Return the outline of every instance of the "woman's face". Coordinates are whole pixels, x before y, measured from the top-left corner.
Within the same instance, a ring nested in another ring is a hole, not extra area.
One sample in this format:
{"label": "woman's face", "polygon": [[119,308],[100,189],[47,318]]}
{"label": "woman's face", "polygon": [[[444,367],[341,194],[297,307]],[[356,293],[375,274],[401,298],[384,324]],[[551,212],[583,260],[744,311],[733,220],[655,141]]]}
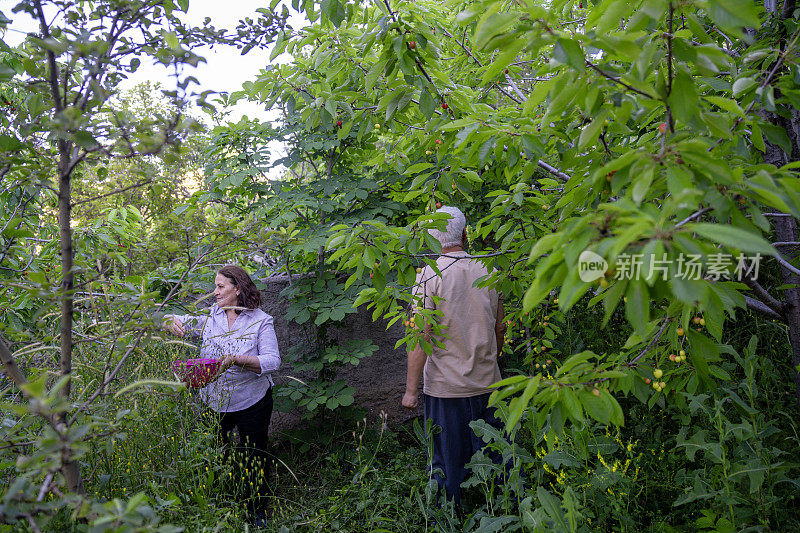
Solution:
{"label": "woman's face", "polygon": [[217,304],[220,308],[237,306],[239,290],[238,288],[234,286],[232,280],[221,274],[217,274],[215,278],[215,289],[214,294],[216,298]]}

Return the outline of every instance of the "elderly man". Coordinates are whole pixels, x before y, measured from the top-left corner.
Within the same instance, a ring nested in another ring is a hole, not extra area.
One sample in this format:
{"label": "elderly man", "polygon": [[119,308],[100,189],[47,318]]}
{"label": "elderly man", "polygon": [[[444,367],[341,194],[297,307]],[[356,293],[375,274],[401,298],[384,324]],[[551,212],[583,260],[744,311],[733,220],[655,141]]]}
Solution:
{"label": "elderly man", "polygon": [[[439,340],[445,348],[434,346],[431,356],[427,357],[421,345],[409,352],[406,391],[401,403],[408,409],[417,408],[419,379],[424,375],[424,415],[443,430],[433,436],[433,455],[430,468],[443,470],[445,479],[436,476],[440,489],[444,488],[448,498],[460,504],[460,486],[467,474],[465,465],[476,451],[483,447],[483,442],[472,431],[468,423],[478,419],[497,420],[488,411],[489,386],[501,379],[497,357],[503,345],[505,329],[502,301],[494,290],[474,287],[476,281],[488,273],[482,264],[470,258],[464,250],[466,242],[466,222],[464,214],[457,207],[443,206],[437,212],[450,214],[445,231],[433,230],[429,232],[441,242],[442,252],[437,261],[440,277],[428,265],[418,274],[414,291],[424,309],[438,309],[443,314],[439,319],[442,334]],[[425,330],[430,340],[430,326]]]}

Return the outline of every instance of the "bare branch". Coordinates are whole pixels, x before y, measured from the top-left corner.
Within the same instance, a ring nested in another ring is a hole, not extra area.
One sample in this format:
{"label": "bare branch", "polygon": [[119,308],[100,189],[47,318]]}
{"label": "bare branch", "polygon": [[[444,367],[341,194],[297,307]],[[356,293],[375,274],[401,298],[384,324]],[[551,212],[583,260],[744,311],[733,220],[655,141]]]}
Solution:
{"label": "bare branch", "polygon": [[781,15],[781,19],[787,19],[791,17],[795,9],[796,5],[796,0],[785,0],[782,10]]}
{"label": "bare branch", "polygon": [[[48,48],[46,54],[48,63],[49,85],[54,101],[56,115],[60,114],[64,109],[59,87],[59,71],[54,52]],[[36,1],[35,6],[43,39],[48,40],[51,36],[49,30],[49,25],[46,20],[44,15],[41,1]]]}
{"label": "bare branch", "polygon": [[679,228],[692,221],[698,218],[707,212],[713,209],[710,207],[705,207],[695,212],[679,222],[675,225],[675,229]]}
{"label": "bare branch", "polygon": [[766,305],[777,314],[782,314],[785,308],[785,304],[779,301],[775,298],[762,286],[754,279],[744,276],[743,276],[741,281],[751,288],[753,292],[757,297],[760,302]]}
{"label": "bare branch", "polygon": [[632,366],[634,365],[655,346],[658,341],[666,328],[671,321],[672,320],[668,317],[664,319],[664,320],[659,330],[650,342],[634,359],[630,361],[627,366]]}
{"label": "bare branch", "polygon": [[73,202],[71,205],[74,207],[81,204],[90,202],[109,196],[117,194],[136,188],[152,183],[155,180],[151,178],[151,179],[144,180],[134,184],[127,187],[116,189],[112,191],[89,198]]}
{"label": "bare branch", "polygon": [[538,160],[537,165],[541,168],[554,175],[567,181],[571,180],[571,176],[563,172],[542,160]]}
{"label": "bare branch", "polygon": [[22,390],[22,387],[28,383],[26,378],[17,365],[15,359],[10,351],[10,350],[2,337],[0,337],[0,360],[3,364],[7,375],[11,378],[15,385]]}
{"label": "bare branch", "polygon": [[602,76],[609,80],[621,85],[629,90],[633,92],[641,95],[649,99],[654,99],[653,96],[626,83],[619,78],[605,72],[596,65],[590,61],[586,59],[586,66],[587,66]]}
{"label": "bare branch", "polygon": [[783,317],[774,311],[764,303],[760,301],[748,296],[744,296],[746,304],[749,309],[757,311],[771,318],[783,321]]}
{"label": "bare branch", "polygon": [[35,533],[41,533],[41,531],[33,518],[30,514],[27,513],[24,515],[27,520],[29,524],[29,525],[34,532]]}
{"label": "bare branch", "polygon": [[797,268],[792,265],[786,260],[779,256],[774,256],[775,259],[784,267],[788,270],[795,274],[800,275],[800,269]]}
{"label": "bare branch", "polygon": [[43,501],[49,487],[52,481],[54,476],[52,472],[47,474],[42,485],[41,486],[37,496],[36,501],[39,502]]}

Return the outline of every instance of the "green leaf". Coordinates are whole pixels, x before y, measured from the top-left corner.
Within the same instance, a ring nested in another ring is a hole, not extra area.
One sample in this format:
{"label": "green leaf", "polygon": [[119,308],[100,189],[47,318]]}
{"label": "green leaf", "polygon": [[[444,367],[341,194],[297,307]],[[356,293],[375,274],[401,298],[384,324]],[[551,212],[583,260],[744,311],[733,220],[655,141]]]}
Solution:
{"label": "green leaf", "polygon": [[577,424],[584,422],[583,410],[582,406],[578,399],[577,395],[568,386],[559,390],[559,396],[562,404],[566,410],[566,414],[571,420]]}
{"label": "green leaf", "polygon": [[0,82],[6,82],[11,80],[16,74],[15,70],[4,62],[0,62]]}
{"label": "green leaf", "polygon": [[26,394],[26,396],[30,397],[39,398],[43,397],[46,389],[47,378],[47,374],[42,374],[34,380],[32,380],[24,384],[20,387]]}
{"label": "green leaf", "polygon": [[754,147],[763,153],[766,151],[766,147],[764,141],[761,129],[756,123],[750,123],[751,130],[751,134],[750,139]]}
{"label": "green leaf", "polygon": [[668,100],[674,116],[679,120],[684,122],[688,122],[694,114],[698,104],[698,96],[695,84],[688,72],[679,69],[673,81],[672,88]]}
{"label": "green leaf", "polygon": [[607,389],[602,389],[602,395],[611,406],[612,408],[612,414],[610,418],[611,423],[617,426],[624,426],[624,416],[623,411],[616,399]]}
{"label": "green leaf", "polygon": [[475,32],[474,41],[474,45],[476,49],[481,50],[488,44],[491,39],[509,29],[518,19],[518,15],[510,13],[493,13],[480,22]]}
{"label": "green leaf", "polygon": [[173,49],[177,49],[180,47],[180,43],[175,33],[167,31],[162,31],[162,35],[166,43],[169,47]]}
{"label": "green leaf", "polygon": [[719,359],[719,350],[716,344],[705,336],[690,329],[689,328],[686,332],[692,348],[688,352],[690,361],[701,381],[710,389],[716,388],[716,384],[711,375],[708,363],[709,360],[713,361]]}
{"label": "green leaf", "polygon": [[94,148],[98,146],[98,143],[90,133],[86,131],[77,131],[73,136],[75,143],[85,149],[89,150]]}
{"label": "green leaf", "polygon": [[785,129],[779,126],[766,122],[762,122],[760,126],[763,133],[767,138],[770,143],[780,146],[783,151],[787,154],[792,154],[792,144]]}
{"label": "green leaf", "polygon": [[566,359],[559,368],[556,373],[556,377],[563,375],[576,366],[589,360],[596,356],[594,352],[588,350],[573,355]]}
{"label": "green leaf", "polygon": [[284,32],[279,32],[279,33],[275,42],[272,50],[269,57],[270,62],[274,60],[276,57],[282,53],[284,49],[283,44]]}
{"label": "green leaf", "polygon": [[604,424],[609,422],[613,412],[612,406],[608,403],[602,395],[596,396],[590,390],[583,389],[580,393],[580,398],[588,416]]}
{"label": "green leaf", "polygon": [[10,135],[4,134],[0,134],[0,150],[9,152],[17,150],[22,148],[23,144],[15,137]]}
{"label": "green leaf", "polygon": [[345,9],[338,0],[322,0],[321,5],[321,9],[322,11],[337,28],[344,19],[346,15]]}
{"label": "green leaf", "polygon": [[504,51],[497,56],[491,63],[485,72],[481,82],[482,84],[486,84],[488,81],[492,80],[501,72],[514,60],[519,52],[527,43],[523,40],[518,40],[513,43]]}
{"label": "green leaf", "polygon": [[745,116],[744,112],[737,102],[734,100],[718,96],[704,96],[703,98],[711,103],[724,110],[743,118]]}
{"label": "green leaf", "polygon": [[383,72],[386,64],[386,60],[382,60],[375,63],[365,76],[365,88],[367,93],[371,92],[378,78]]}
{"label": "green leaf", "polygon": [[183,383],[175,381],[170,381],[154,379],[145,379],[143,380],[139,380],[124,387],[115,393],[114,398],[117,398],[127,392],[133,390],[143,387],[168,387],[174,389],[182,389],[186,387]]}
{"label": "green leaf", "polygon": [[599,136],[606,119],[606,113],[601,113],[582,129],[579,139],[578,145],[581,149],[595,143]]}
{"label": "green leaf", "polygon": [[719,26],[733,34],[739,36],[743,36],[743,30],[745,27],[754,28],[759,28],[761,24],[756,7],[757,3],[750,0],[709,0],[709,13],[711,17]]}
{"label": "green leaf", "polygon": [[761,236],[750,232],[738,227],[720,224],[704,223],[687,224],[687,230],[698,234],[706,238],[734,249],[752,253],[760,253],[773,256],[777,255],[776,250]]}
{"label": "green leaf", "polygon": [[542,506],[546,512],[555,523],[556,528],[560,528],[564,531],[570,531],[561,510],[559,500],[544,488],[540,484],[537,488],[537,496]]}
{"label": "green leaf", "polygon": [[510,434],[527,408],[533,395],[537,392],[539,384],[541,378],[541,374],[537,374],[530,378],[522,394],[519,398],[515,398],[511,403],[509,407],[509,414],[505,424],[505,431]]}
{"label": "green leaf", "polygon": [[529,95],[523,107],[523,115],[530,115],[536,107],[540,105],[546,98],[556,79],[555,77],[539,83]]}
{"label": "green leaf", "polygon": [[430,118],[433,116],[436,106],[436,101],[434,97],[431,93],[426,87],[421,90],[420,102],[419,106],[420,110],[426,118]]}
{"label": "green leaf", "polygon": [[585,59],[583,51],[579,43],[576,40],[560,38],[553,47],[553,58],[561,64],[567,65],[580,72],[583,72],[585,68]]}
{"label": "green leaf", "polygon": [[631,12],[638,6],[638,2],[631,2],[628,0],[606,0],[595,5],[589,15],[586,22],[587,27],[595,26],[595,31],[599,34],[604,34],[615,28],[620,29],[620,22],[627,18]]}
{"label": "green leaf", "polygon": [[626,317],[628,321],[633,327],[635,332],[644,337],[647,332],[647,325],[649,321],[649,292],[646,284],[643,280],[633,279],[629,282],[626,294],[627,300],[625,304]]}
{"label": "green leaf", "polygon": [[631,190],[632,198],[635,203],[638,207],[645,198],[650,190],[651,185],[654,177],[654,166],[651,164],[645,167],[642,171],[637,173],[636,177],[634,178]]}
{"label": "green leaf", "polygon": [[432,167],[432,164],[425,162],[412,165],[405,170],[403,174],[407,175],[411,174],[415,174]]}
{"label": "green leaf", "polygon": [[757,85],[757,81],[751,77],[744,77],[738,79],[733,83],[732,90],[734,97],[739,97],[746,93]]}

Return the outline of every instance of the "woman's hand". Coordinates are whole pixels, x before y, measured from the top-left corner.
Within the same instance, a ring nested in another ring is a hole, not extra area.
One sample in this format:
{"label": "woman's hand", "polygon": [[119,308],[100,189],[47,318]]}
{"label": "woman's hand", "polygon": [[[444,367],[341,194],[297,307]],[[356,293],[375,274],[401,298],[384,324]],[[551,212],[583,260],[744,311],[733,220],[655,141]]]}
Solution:
{"label": "woman's hand", "polygon": [[240,366],[243,370],[247,370],[259,375],[261,374],[261,368],[259,360],[256,356],[234,355],[225,355],[221,360],[221,369],[223,371],[233,365]]}
{"label": "woman's hand", "polygon": [[186,332],[185,328],[182,321],[175,317],[173,317],[171,322],[167,324],[167,328],[166,329],[175,335],[179,337],[184,337]]}
{"label": "woman's hand", "polygon": [[233,365],[237,364],[237,356],[232,354],[224,356],[221,361],[221,366],[220,368],[222,372],[226,370]]}
{"label": "woman's hand", "polygon": [[224,355],[220,360],[220,365],[215,375],[210,381],[215,381],[221,377],[224,372],[234,364],[236,363],[236,355]]}

